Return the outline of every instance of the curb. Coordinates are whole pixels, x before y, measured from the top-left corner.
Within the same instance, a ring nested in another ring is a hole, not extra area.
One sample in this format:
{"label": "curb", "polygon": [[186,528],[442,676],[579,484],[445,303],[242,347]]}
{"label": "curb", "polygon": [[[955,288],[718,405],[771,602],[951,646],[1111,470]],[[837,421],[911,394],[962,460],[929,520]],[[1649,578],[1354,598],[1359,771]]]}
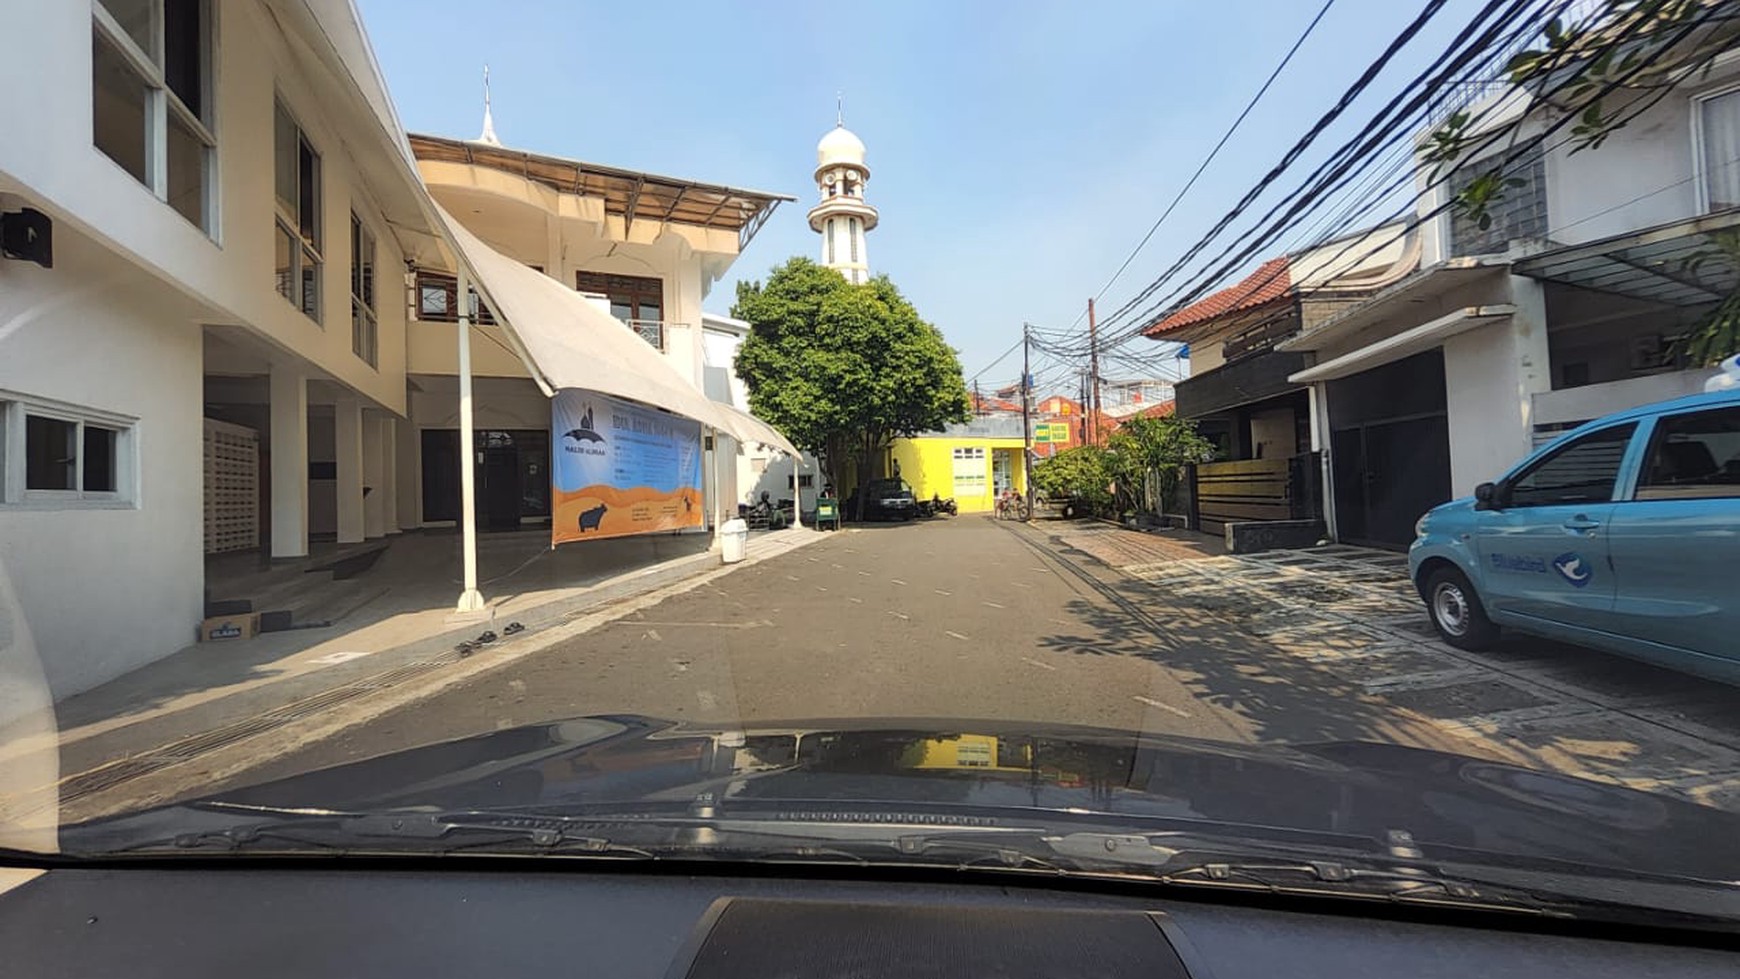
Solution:
{"label": "curb", "polygon": [[[430,698],[450,688],[545,651],[550,648],[744,568],[786,555],[825,538],[818,532],[798,539],[779,551],[697,573],[688,564],[718,557],[710,553],[685,560],[676,567],[646,570],[596,597],[608,607],[542,617],[521,637],[491,645],[465,657],[452,653],[373,676],[410,672],[401,681],[372,686],[370,676],[361,677],[355,684],[372,687],[366,697],[367,710],[323,711],[222,742],[213,749],[170,762],[141,775],[116,779],[111,785],[127,788],[122,798],[114,798],[108,786],[60,805],[60,824],[153,807],[186,795],[191,787],[229,779],[259,766],[263,761],[289,754],[366,724],[384,714]],[[61,777],[56,786],[112,768],[131,764],[139,755]],[[263,758],[257,748],[268,735],[276,747]],[[315,702],[331,695],[328,690],[302,699]],[[44,794],[35,809],[58,803]]]}

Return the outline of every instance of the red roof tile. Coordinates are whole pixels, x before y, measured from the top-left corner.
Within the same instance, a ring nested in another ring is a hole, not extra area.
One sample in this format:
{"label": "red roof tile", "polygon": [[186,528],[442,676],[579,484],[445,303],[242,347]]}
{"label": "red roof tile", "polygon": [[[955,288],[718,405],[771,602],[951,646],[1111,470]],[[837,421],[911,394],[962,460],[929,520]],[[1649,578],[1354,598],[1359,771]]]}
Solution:
{"label": "red roof tile", "polygon": [[1268,261],[1236,285],[1221,290],[1167,316],[1142,330],[1145,336],[1156,338],[1181,328],[1232,313],[1254,308],[1287,296],[1291,291],[1289,259],[1283,256]]}

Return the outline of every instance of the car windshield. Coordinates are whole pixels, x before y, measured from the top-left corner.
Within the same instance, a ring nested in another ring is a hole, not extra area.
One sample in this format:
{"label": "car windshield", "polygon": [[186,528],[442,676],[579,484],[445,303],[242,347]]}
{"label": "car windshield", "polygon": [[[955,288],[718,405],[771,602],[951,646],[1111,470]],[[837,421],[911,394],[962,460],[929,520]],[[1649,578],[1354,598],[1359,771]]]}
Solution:
{"label": "car windshield", "polygon": [[1740,856],[1740,47],[1731,4],[1449,0],[1047,5],[590,5],[584,18],[537,4],[98,1],[0,5],[8,131],[0,143],[0,859],[546,853],[563,859],[826,863],[843,875],[890,863],[1185,883],[1303,884],[1312,893],[1443,899],[1729,916]]}

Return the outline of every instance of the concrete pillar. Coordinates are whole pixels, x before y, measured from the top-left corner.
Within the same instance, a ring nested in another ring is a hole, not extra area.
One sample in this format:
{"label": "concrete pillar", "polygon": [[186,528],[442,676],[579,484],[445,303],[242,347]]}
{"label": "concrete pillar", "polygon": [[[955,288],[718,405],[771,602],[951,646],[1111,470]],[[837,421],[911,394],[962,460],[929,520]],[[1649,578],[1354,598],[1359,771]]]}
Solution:
{"label": "concrete pillar", "polygon": [[383,512],[384,534],[392,535],[400,532],[397,510],[398,500],[398,419],[392,416],[383,416],[380,422],[383,470],[382,485],[377,491],[381,496]]}
{"label": "concrete pillar", "polygon": [[402,530],[416,529],[421,523],[421,461],[418,431],[411,410],[411,395],[407,395],[407,418],[396,424],[396,445],[395,459],[397,470],[395,476],[397,527]]}
{"label": "concrete pillar", "polygon": [[373,412],[364,412],[362,418],[362,478],[364,494],[362,498],[363,533],[364,539],[379,539],[385,535],[385,474],[382,417]]}
{"label": "concrete pillar", "polygon": [[363,508],[363,420],[361,402],[353,396],[345,395],[340,397],[335,406],[336,512],[337,541],[342,544],[361,542],[365,535]]}
{"label": "concrete pillar", "polygon": [[270,529],[271,555],[275,558],[301,557],[308,554],[308,485],[307,378],[297,366],[273,365],[269,377],[270,496],[271,500]]}

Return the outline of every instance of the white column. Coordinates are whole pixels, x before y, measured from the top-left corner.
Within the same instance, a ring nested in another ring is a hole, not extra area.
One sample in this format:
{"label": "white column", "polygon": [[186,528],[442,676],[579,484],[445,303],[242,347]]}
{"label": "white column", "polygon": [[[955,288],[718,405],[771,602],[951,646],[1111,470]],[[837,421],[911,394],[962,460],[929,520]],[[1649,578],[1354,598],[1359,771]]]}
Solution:
{"label": "white column", "polygon": [[385,535],[384,445],[382,427],[383,418],[371,411],[364,411],[362,418],[362,483],[364,494],[362,498],[363,533],[364,539],[378,539]]}
{"label": "white column", "polygon": [[308,496],[307,379],[299,368],[274,364],[269,375],[269,413],[271,505],[270,524],[271,555],[275,558],[298,557],[308,554]]}
{"label": "white column", "polygon": [[462,266],[457,273],[457,330],[459,385],[459,411],[461,459],[461,506],[462,556],[464,589],[456,605],[456,611],[463,613],[483,611],[485,604],[477,585],[477,564],[475,496],[475,448],[473,416],[470,329],[470,286],[467,272]]}
{"label": "white column", "polygon": [[392,416],[384,416],[380,419],[383,472],[381,483],[376,492],[381,495],[383,514],[383,530],[385,534],[392,535],[401,532],[398,517],[398,420]]}
{"label": "white column", "polygon": [[361,403],[355,396],[341,395],[335,404],[334,415],[337,543],[357,543],[364,539],[363,492],[363,423]]}
{"label": "white column", "polygon": [[793,465],[793,498],[794,504],[793,527],[801,529],[803,525],[801,521],[802,497],[801,477],[803,466],[802,453],[792,455]]}

